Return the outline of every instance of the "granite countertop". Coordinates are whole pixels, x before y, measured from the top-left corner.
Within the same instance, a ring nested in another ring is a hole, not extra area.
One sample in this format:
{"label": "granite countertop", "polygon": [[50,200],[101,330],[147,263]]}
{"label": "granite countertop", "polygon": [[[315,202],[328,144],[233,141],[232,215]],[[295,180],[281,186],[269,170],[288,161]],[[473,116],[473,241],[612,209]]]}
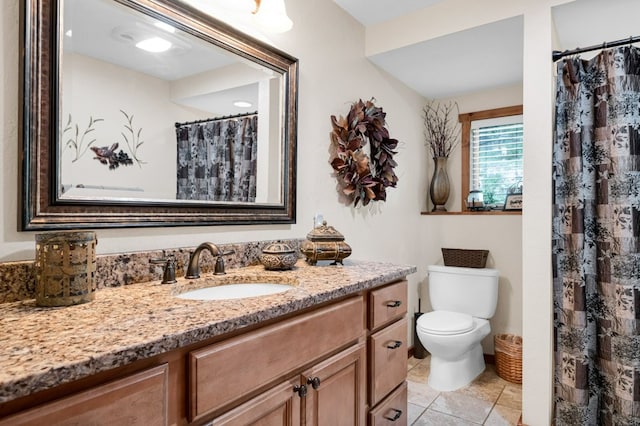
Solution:
{"label": "granite countertop", "polygon": [[[416,271],[415,266],[347,260],[344,265],[327,265],[309,266],[301,259],[291,271],[267,271],[260,265],[228,270],[225,276],[204,275],[198,280],[178,279],[178,283],[169,285],[155,281],[99,290],[94,301],[80,305],[56,308],[37,307],[34,300],[0,304],[0,403],[130,363],[270,319],[274,318],[402,278]],[[217,283],[239,282],[248,278],[263,281],[284,282],[295,285],[295,289],[273,295],[242,299],[218,301],[198,301],[175,298],[176,293]]]}

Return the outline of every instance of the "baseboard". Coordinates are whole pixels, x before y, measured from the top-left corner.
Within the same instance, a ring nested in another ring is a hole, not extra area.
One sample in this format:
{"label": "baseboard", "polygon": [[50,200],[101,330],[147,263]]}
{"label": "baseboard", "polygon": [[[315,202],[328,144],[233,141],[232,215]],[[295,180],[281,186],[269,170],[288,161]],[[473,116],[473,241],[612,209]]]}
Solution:
{"label": "baseboard", "polygon": [[[495,365],[495,355],[493,354],[483,354],[483,359],[484,357],[485,364],[490,364]],[[412,345],[408,350],[408,358],[409,358],[413,357],[414,352],[414,348]]]}
{"label": "baseboard", "polygon": [[495,355],[493,354],[483,354],[485,364],[491,364],[495,365]]}
{"label": "baseboard", "polygon": [[[412,345],[407,352],[407,357],[409,358],[413,357],[414,352],[413,347]],[[426,358],[425,356],[424,358]]]}

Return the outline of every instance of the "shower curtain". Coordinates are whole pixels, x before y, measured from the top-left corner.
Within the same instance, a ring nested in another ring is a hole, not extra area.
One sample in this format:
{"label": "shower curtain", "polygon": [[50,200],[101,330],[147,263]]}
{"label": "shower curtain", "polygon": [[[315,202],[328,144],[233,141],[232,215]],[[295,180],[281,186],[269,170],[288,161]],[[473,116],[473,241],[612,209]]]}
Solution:
{"label": "shower curtain", "polygon": [[256,197],[257,115],[247,117],[183,124],[176,128],[178,149],[177,162],[177,199],[198,200],[254,202]]}
{"label": "shower curtain", "polygon": [[640,425],[640,237],[640,50],[630,45],[603,51],[591,60],[568,58],[558,64],[555,130],[553,156],[554,189],[553,228],[555,407],[555,425]]}

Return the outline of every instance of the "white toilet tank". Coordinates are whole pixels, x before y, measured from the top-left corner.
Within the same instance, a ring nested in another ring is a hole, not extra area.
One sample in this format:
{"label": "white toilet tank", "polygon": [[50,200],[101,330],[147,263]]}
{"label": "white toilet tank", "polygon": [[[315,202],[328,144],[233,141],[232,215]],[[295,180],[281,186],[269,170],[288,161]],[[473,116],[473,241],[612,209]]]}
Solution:
{"label": "white toilet tank", "polygon": [[487,268],[469,268],[434,265],[428,265],[428,288],[431,305],[434,310],[443,310],[469,314],[474,317],[489,319],[494,315],[496,309],[498,296],[498,286],[499,270]]}

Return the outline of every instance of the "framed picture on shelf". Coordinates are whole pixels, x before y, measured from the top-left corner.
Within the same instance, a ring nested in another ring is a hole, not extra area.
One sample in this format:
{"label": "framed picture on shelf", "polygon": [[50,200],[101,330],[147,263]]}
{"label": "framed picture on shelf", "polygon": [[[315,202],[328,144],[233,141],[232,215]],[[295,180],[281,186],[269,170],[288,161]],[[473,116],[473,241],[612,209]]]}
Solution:
{"label": "framed picture on shelf", "polygon": [[507,194],[503,210],[508,211],[518,210],[522,210],[522,193],[518,193],[516,194]]}

